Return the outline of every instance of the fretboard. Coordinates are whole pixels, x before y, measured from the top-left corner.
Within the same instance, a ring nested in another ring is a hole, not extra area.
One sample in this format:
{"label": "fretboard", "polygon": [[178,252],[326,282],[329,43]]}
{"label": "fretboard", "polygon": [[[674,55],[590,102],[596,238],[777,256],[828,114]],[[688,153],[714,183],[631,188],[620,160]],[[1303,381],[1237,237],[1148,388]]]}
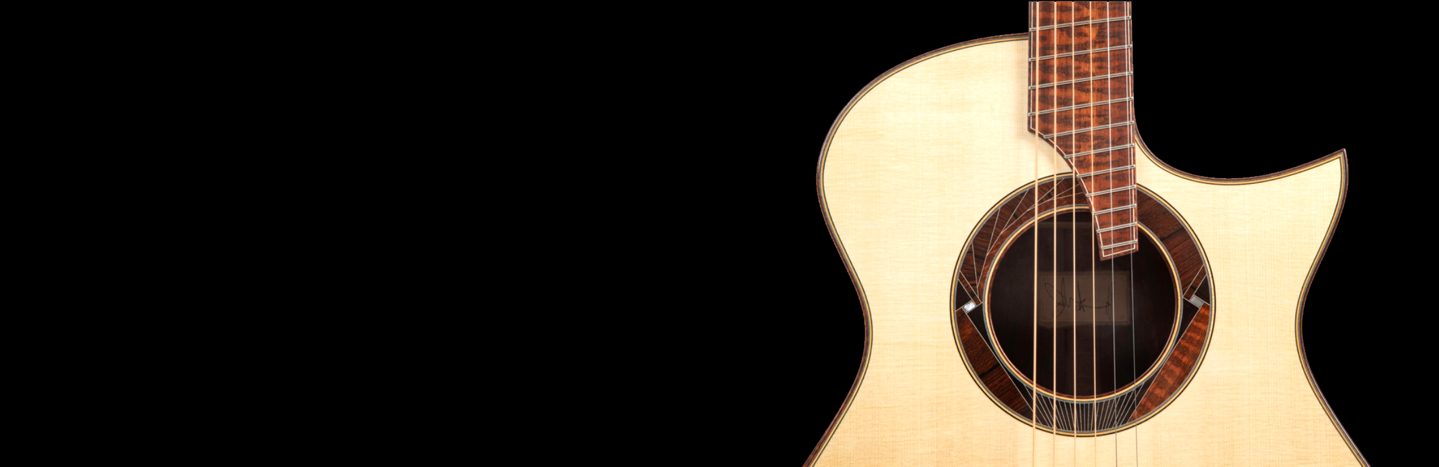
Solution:
{"label": "fretboard", "polygon": [[1030,1],[1029,58],[1029,97],[1028,128],[1049,143],[1064,157],[1079,179],[1090,203],[1102,259],[1114,258],[1137,250],[1136,203],[1135,185],[1130,24],[1130,2],[1112,1]]}

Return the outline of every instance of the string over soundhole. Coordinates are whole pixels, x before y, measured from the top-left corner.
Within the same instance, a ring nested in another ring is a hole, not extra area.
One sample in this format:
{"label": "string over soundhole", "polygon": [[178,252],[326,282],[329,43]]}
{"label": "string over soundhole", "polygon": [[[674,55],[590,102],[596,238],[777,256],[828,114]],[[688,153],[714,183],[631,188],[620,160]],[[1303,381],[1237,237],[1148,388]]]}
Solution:
{"label": "string over soundhole", "polygon": [[1145,420],[1169,402],[1196,368],[1206,344],[1212,304],[1203,256],[1192,236],[1170,209],[1146,193],[1137,195],[1137,252],[1112,259],[1102,259],[1093,223],[1095,216],[1081,190],[1073,190],[1074,180],[1067,175],[1040,181],[1037,223],[1033,185],[1017,191],[996,207],[971,236],[958,265],[954,321],[960,349],[977,381],[1003,410],[1030,423],[1073,434],[1105,434]]}
{"label": "string over soundhole", "polygon": [[[1093,399],[1114,396],[1152,372],[1166,348],[1173,342],[1181,308],[1170,266],[1150,237],[1141,235],[1141,247],[1135,254],[1111,260],[1096,260],[1089,209],[1078,208],[1041,220],[1038,231],[1032,227],[1014,239],[1000,258],[991,281],[984,320],[1002,360],[1029,385],[1037,380],[1040,390],[1063,399]],[[1040,235],[1037,308],[1035,303],[1034,234]],[[1033,352],[1036,325],[1038,358]]]}

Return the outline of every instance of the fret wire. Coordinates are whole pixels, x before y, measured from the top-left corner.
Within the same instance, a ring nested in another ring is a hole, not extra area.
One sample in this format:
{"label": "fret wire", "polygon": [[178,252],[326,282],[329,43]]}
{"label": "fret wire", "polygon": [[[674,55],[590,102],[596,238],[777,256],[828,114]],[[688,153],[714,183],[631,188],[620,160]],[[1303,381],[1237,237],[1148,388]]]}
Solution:
{"label": "fret wire", "polygon": [[1121,16],[1123,17],[1118,17],[1102,19],[1096,19],[1076,22],[1056,24],[1037,27],[1031,27],[1029,31],[1040,31],[1064,27],[1081,26],[1110,22],[1127,20],[1132,18],[1129,16]]}
{"label": "fret wire", "polygon": [[1062,58],[1081,54],[1107,52],[1131,48],[1132,44],[1126,44],[1124,45],[1114,46],[1098,49],[1090,49],[1074,51],[1051,55],[1036,57],[1032,57],[1028,60],[1033,61],[1046,60],[1056,58]]}
{"label": "fret wire", "polygon": [[1108,227],[1097,229],[1097,233],[1102,233],[1122,229],[1134,225],[1134,222],[1128,222],[1130,223],[1119,224]]}
{"label": "fret wire", "polygon": [[1126,143],[1126,144],[1104,148],[1095,149],[1064,156],[1068,159],[1108,151],[1133,147],[1133,143]]}
{"label": "fret wire", "polygon": [[1079,175],[1081,178],[1086,177],[1102,175],[1135,168],[1135,165],[1125,165],[1127,166],[1115,167],[1093,172],[1081,174]]}
{"label": "fret wire", "polygon": [[1106,195],[1110,194],[1135,189],[1133,184],[1127,186],[1109,189],[1091,193],[1088,194],[1091,196],[1095,196]]}
{"label": "fret wire", "polygon": [[1125,72],[1115,73],[1085,78],[1075,79],[1029,86],[1029,89],[1038,89],[1042,88],[1066,85],[1075,84],[1083,82],[1092,81],[1103,79],[1112,79],[1127,76],[1131,74],[1130,70]]}
{"label": "fret wire", "polygon": [[1132,96],[1127,97],[1102,101],[1055,108],[1042,110],[1038,112],[1029,112],[1028,115],[1031,116],[1037,114],[1041,115],[1054,112],[1059,112],[1071,110],[1077,110],[1082,108],[1086,108],[1094,106],[1105,105],[1113,103],[1129,101],[1133,100]]}
{"label": "fret wire", "polygon": [[1136,244],[1138,240],[1130,240],[1128,241],[1120,242],[1110,245],[1100,247],[1103,249],[1110,249]]}
{"label": "fret wire", "polygon": [[1120,206],[1106,209],[1094,212],[1094,215],[1102,215],[1125,210],[1130,209],[1137,208],[1137,204],[1130,204],[1128,205]]}
{"label": "fret wire", "polygon": [[1113,123],[1085,128],[1081,129],[1067,130],[1063,132],[1053,133],[1045,136],[1056,137],[1068,136],[1074,134],[1091,131],[1108,129],[1132,124],[1133,120],[1128,120],[1126,121]]}

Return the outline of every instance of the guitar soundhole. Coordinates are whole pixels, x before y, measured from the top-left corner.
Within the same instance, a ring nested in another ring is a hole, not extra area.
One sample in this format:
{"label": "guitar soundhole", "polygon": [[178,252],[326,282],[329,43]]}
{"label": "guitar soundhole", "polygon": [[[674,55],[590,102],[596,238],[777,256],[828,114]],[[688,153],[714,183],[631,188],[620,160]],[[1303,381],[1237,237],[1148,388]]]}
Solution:
{"label": "guitar soundhole", "polygon": [[[987,321],[1002,360],[1028,384],[1037,381],[1039,389],[1064,398],[1082,399],[1109,396],[1139,381],[1154,368],[1173,339],[1179,306],[1174,274],[1160,247],[1147,235],[1141,234],[1138,252],[1111,260],[1097,260],[1089,210],[1081,208],[1042,219],[1037,230],[1032,227],[1014,237],[997,263],[989,290]],[[1036,232],[1040,237],[1037,273],[1034,253]],[[1036,330],[1038,335],[1036,359],[1034,354]],[[1036,274],[1038,278],[1037,307],[1035,284]]]}
{"label": "guitar soundhole", "polygon": [[1098,260],[1089,201],[1072,176],[1059,176],[1017,189],[993,208],[971,234],[957,262],[953,321],[957,345],[976,382],[1001,409],[1029,425],[1077,435],[1103,435],[1143,422],[1179,396],[1201,364],[1215,316],[1211,282],[1202,248],[1180,217],[1164,202],[1141,188],[1135,194],[1136,252],[1109,260]]}

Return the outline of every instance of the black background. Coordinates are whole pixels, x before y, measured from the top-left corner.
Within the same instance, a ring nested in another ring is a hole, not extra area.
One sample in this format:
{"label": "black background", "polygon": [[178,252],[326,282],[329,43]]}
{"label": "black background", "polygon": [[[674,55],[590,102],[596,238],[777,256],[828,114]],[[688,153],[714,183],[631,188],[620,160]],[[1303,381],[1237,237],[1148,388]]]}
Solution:
{"label": "black background", "polygon": [[[662,417],[713,430],[728,454],[761,464],[796,465],[805,460],[837,412],[858,372],[865,332],[857,295],[830,238],[817,201],[814,172],[827,131],[850,99],[875,77],[917,55],[960,42],[1025,30],[1025,2],[991,2],[952,10],[827,10],[780,17],[766,11],[719,11],[637,29],[624,48],[641,68],[616,80],[649,98],[637,109],[635,136],[659,149],[634,165],[650,167],[635,200],[654,213],[643,237],[657,261],[650,270],[651,286],[666,303],[647,323],[669,336],[666,342],[695,348],[699,357],[677,360],[665,349],[649,349],[646,358],[694,377],[671,389]],[[1430,329],[1427,208],[1434,128],[1430,57],[1439,51],[1412,21],[1424,13],[1359,4],[1337,4],[1333,7],[1138,2],[1133,9],[1134,89],[1137,125],[1146,143],[1162,160],[1186,172],[1211,177],[1248,177],[1282,171],[1347,148],[1350,165],[1349,191],[1338,226],[1312,283],[1305,307],[1304,336],[1312,372],[1335,414],[1369,461],[1382,466],[1403,459],[1404,419],[1428,425],[1428,363],[1407,349]]]}

